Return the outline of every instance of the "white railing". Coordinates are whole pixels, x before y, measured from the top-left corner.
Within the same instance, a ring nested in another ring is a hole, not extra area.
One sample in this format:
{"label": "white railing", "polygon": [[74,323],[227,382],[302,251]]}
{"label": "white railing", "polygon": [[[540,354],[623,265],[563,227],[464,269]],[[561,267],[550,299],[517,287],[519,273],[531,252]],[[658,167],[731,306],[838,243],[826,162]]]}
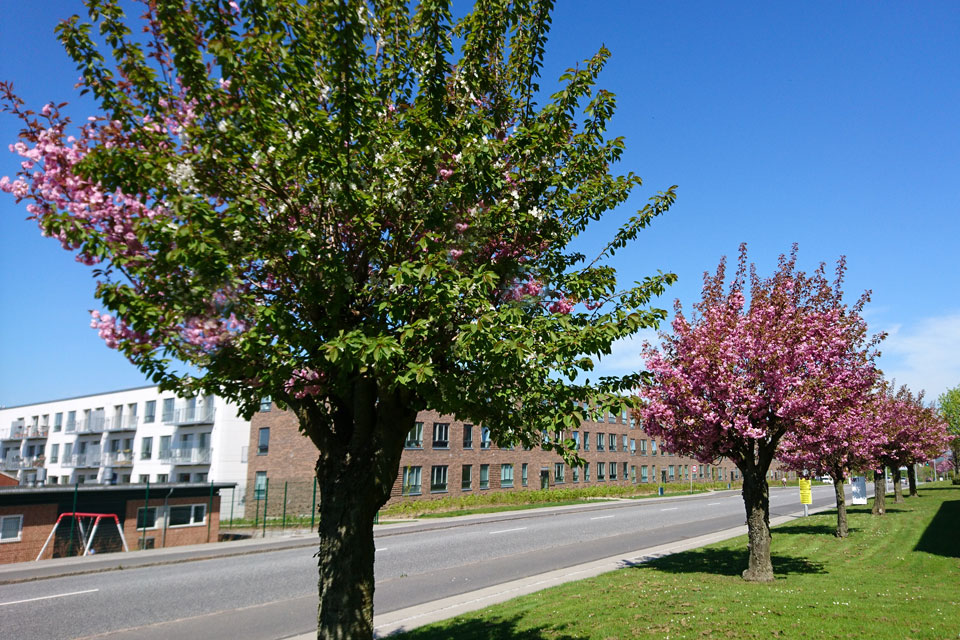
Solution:
{"label": "white railing", "polygon": [[111,467],[118,466],[131,466],[134,461],[134,455],[132,451],[127,450],[123,451],[113,452],[108,452],[103,455],[101,466],[107,466]]}
{"label": "white railing", "polygon": [[160,461],[183,465],[194,464],[209,464],[212,456],[212,449],[208,448],[203,449],[199,448],[170,448],[172,449],[161,450],[159,457]]}
{"label": "white railing", "polygon": [[101,460],[101,453],[91,453],[79,454],[75,453],[61,458],[61,466],[79,468],[96,467],[100,466]]}
{"label": "white railing", "polygon": [[106,427],[106,420],[104,416],[96,416],[88,419],[82,420],[77,424],[76,433],[102,433]]}
{"label": "white railing", "polygon": [[21,459],[19,455],[15,454],[11,454],[6,456],[3,460],[2,464],[4,470],[16,470],[20,469]]}
{"label": "white railing", "polygon": [[191,407],[188,406],[175,409],[172,423],[176,425],[210,424],[214,422],[215,412],[215,407]]}
{"label": "white railing", "polygon": [[107,420],[105,424],[105,430],[108,431],[135,430],[138,426],[138,416],[134,415],[129,415]]}

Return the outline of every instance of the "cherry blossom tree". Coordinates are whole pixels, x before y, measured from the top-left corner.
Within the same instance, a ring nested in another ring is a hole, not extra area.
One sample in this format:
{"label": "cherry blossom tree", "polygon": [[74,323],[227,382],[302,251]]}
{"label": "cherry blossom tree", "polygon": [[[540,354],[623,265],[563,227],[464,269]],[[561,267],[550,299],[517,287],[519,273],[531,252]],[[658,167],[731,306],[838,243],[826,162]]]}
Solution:
{"label": "cherry blossom tree", "polygon": [[754,582],[774,579],[770,553],[768,470],[786,437],[799,444],[842,426],[850,411],[865,403],[878,374],[873,364],[879,337],[870,339],[860,313],[868,298],[866,294],[850,307],[843,302],[842,283],[846,264],[839,260],[832,285],[822,266],[810,275],[796,268],[796,245],[789,256],[781,256],[775,275],[761,279],[751,265],[748,278],[746,245],[741,246],[737,273],[725,289],[725,260],[713,275],[706,274],[702,297],[689,320],[677,302],[672,334],[662,336],[662,348],[646,347],[645,356],[653,381],[640,391],[645,406],[638,412],[647,433],[662,438],[668,450],[689,455],[708,465],[725,456],[741,470],[749,541],[749,561],[743,577]]}
{"label": "cherry blossom tree", "polygon": [[[81,72],[80,88],[96,97],[101,111],[75,127],[59,103],[29,111],[7,83],[0,85],[6,110],[23,120],[21,137],[12,147],[23,163],[0,187],[21,201],[43,232],[93,268],[102,309],[92,312],[92,327],[158,385],[182,393],[213,392],[237,402],[249,416],[266,395],[295,412],[304,435],[317,447],[320,525],[318,638],[372,637],[374,544],[371,523],[395,483],[405,436],[424,407],[483,423],[501,445],[540,445],[541,430],[556,435],[584,417],[569,410],[575,400],[619,412],[636,405],[625,393],[639,384],[641,375],[576,382],[615,341],[657,324],[666,312],[646,306],[675,276],[661,273],[623,288],[608,260],[674,201],[674,188],[655,195],[644,208],[619,220],[619,228],[593,257],[570,247],[593,223],[625,201],[640,178],[610,173],[623,154],[624,140],[605,134],[616,98],[594,85],[610,53],[605,49],[563,75],[553,95],[541,94],[539,75],[550,24],[551,0],[482,3],[462,18],[453,18],[449,0],[349,0],[148,0],[141,22],[125,17],[119,0],[86,0],[92,25],[74,16],[58,27],[59,39]],[[553,436],[545,446],[573,460],[573,441]],[[200,369],[199,375],[186,375],[183,362]]]}

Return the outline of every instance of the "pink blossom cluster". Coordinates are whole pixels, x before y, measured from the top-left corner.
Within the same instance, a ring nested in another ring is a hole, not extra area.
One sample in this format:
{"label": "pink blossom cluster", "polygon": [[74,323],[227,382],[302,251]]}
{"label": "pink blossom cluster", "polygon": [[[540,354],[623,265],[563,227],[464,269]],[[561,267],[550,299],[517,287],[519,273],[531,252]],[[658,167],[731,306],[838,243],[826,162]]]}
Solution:
{"label": "pink blossom cluster", "polygon": [[125,322],[108,314],[102,314],[94,309],[91,313],[91,320],[90,327],[97,330],[99,335],[108,347],[114,349],[118,348],[122,342],[141,344],[151,343],[150,338],[129,328]]}
{"label": "pink blossom cluster", "polygon": [[539,296],[543,288],[542,283],[532,277],[525,281],[517,284],[506,293],[505,300],[512,301],[519,301],[531,297],[535,297]]}
{"label": "pink blossom cluster", "polygon": [[292,375],[288,380],[284,382],[284,390],[296,398],[300,399],[310,396],[314,396],[320,393],[322,389],[320,383],[322,379],[322,374],[313,369],[301,368],[293,371]]}
{"label": "pink blossom cluster", "polygon": [[572,312],[573,308],[573,304],[569,299],[564,296],[562,296],[550,304],[549,309],[550,313],[568,314]]}
{"label": "pink blossom cluster", "polygon": [[189,344],[199,347],[205,351],[212,351],[235,338],[236,334],[245,330],[245,325],[237,319],[236,315],[232,313],[225,319],[213,316],[203,317],[192,317],[185,320],[180,332],[183,339]]}
{"label": "pink blossom cluster", "polygon": [[[645,405],[641,413],[647,432],[662,439],[668,450],[687,453],[707,464],[724,455],[734,460],[762,446],[775,448],[787,432],[797,443],[809,443],[819,439],[845,441],[839,428],[848,410],[863,403],[878,377],[869,344],[863,340],[865,326],[854,310],[844,308],[837,293],[826,290],[821,273],[808,278],[794,271],[794,260],[781,260],[781,269],[773,278],[762,280],[753,275],[750,307],[745,309],[746,252],[742,246],[740,269],[729,290],[724,293],[724,262],[714,276],[705,279],[703,299],[696,307],[698,314],[688,321],[678,304],[672,334],[663,336],[663,350],[646,345],[644,355],[654,383],[640,390]],[[804,286],[798,291],[796,279],[804,279]]]}

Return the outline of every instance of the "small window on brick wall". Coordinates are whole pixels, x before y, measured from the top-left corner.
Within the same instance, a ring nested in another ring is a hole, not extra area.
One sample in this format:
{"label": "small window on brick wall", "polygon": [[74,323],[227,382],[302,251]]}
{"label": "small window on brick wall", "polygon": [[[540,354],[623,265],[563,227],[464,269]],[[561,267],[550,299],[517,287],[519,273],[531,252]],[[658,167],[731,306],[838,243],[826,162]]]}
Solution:
{"label": "small window on brick wall", "polygon": [[0,517],[0,543],[15,542],[20,542],[22,535],[22,529],[23,515],[8,515]]}
{"label": "small window on brick wall", "polygon": [[257,455],[266,455],[269,450],[270,428],[260,428],[259,431]]}

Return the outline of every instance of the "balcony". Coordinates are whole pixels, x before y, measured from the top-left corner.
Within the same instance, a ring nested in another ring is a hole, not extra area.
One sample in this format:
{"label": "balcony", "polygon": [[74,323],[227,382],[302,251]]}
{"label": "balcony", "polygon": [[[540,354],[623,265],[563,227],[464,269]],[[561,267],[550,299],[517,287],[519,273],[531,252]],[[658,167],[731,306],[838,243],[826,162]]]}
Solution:
{"label": "balcony", "polygon": [[2,469],[5,471],[15,471],[21,469],[21,456],[14,454],[10,454],[3,459],[2,464]]}
{"label": "balcony", "polygon": [[95,416],[88,419],[84,419],[77,424],[76,433],[80,434],[97,433],[102,433],[106,428],[107,419],[103,416]]}
{"label": "balcony", "polygon": [[134,456],[132,452],[128,450],[112,452],[110,452],[103,454],[101,465],[105,467],[128,467],[133,465],[134,460]]}
{"label": "balcony", "polygon": [[159,451],[159,461],[177,465],[193,465],[210,464],[212,453],[212,449],[208,448],[203,449],[197,448],[173,448]]}
{"label": "balcony", "polygon": [[171,423],[178,426],[205,424],[213,424],[215,415],[215,407],[193,407],[187,406],[176,409]]}
{"label": "balcony", "polygon": [[32,426],[24,429],[23,438],[47,438],[49,431],[49,426]]}
{"label": "balcony", "polygon": [[106,420],[103,430],[111,432],[129,430],[137,430],[139,418],[135,415],[128,415]]}
{"label": "balcony", "polygon": [[69,456],[63,456],[61,459],[61,466],[68,468],[95,468],[100,466],[102,457],[99,452],[97,453],[73,454]]}
{"label": "balcony", "polygon": [[3,435],[0,439],[5,440],[17,440],[22,439],[26,430],[26,426],[23,420],[12,421],[10,428]]}

